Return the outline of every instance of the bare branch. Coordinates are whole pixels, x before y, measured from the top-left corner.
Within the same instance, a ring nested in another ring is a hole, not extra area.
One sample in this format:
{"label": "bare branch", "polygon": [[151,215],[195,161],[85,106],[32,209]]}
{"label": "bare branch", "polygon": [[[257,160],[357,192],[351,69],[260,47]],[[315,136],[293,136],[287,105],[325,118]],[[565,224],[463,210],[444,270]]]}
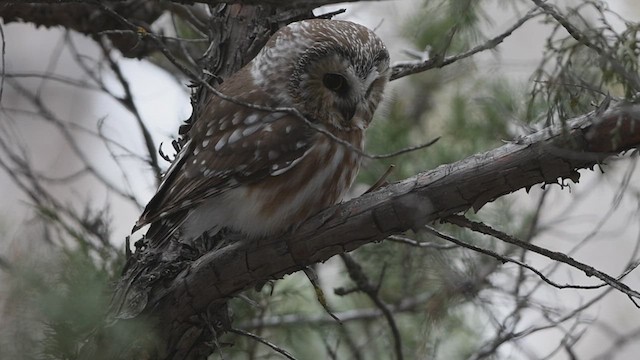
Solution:
{"label": "bare branch", "polygon": [[387,304],[382,301],[378,295],[379,284],[374,286],[370,281],[360,265],[348,254],[340,254],[350,277],[356,284],[358,291],[364,292],[375,305],[379,308],[386,320],[391,330],[393,337],[396,359],[401,360],[404,358],[402,350],[402,339],[392,312]]}
{"label": "bare branch", "polygon": [[4,30],[2,25],[0,25],[0,36],[2,43],[2,47],[0,57],[1,55],[1,63],[2,69],[0,75],[0,104],[2,101],[4,88],[4,84],[6,73],[6,67],[5,63],[6,55],[6,44]]}
{"label": "bare branch", "polygon": [[[563,253],[549,250],[538,246],[528,242],[522,241],[481,223],[469,220],[462,216],[451,216],[443,219],[443,220],[462,227],[468,228],[475,231],[495,237],[501,240],[544,256],[548,258],[571,266],[582,271],[589,277],[594,276],[598,278],[608,285],[627,295],[636,307],[640,307],[636,301],[640,299],[640,293],[630,288],[616,279],[586,264],[580,262]],[[639,265],[637,263],[625,272],[627,273]],[[549,282],[540,272],[535,272],[546,281]],[[583,288],[598,288],[603,285],[599,285],[595,287],[580,287]],[[563,287],[577,287],[564,285]],[[556,283],[555,287],[560,287]]]}
{"label": "bare branch", "polygon": [[[238,324],[236,327],[242,329],[250,329],[268,327],[305,326],[326,325],[336,325],[336,321],[332,318],[328,317],[323,314],[315,315],[303,315],[295,313],[296,314],[276,315],[264,318],[260,318]],[[399,313],[412,311],[423,306],[434,298],[435,294],[430,292],[403,299],[398,303],[392,304],[387,304],[389,309],[393,313]],[[356,309],[339,312],[335,314],[343,323],[354,321],[369,320],[377,319],[384,316],[383,312],[378,308],[367,308],[365,309]]]}
{"label": "bare branch", "polygon": [[100,45],[103,51],[103,54],[113,72],[120,83],[124,91],[124,95],[121,97],[114,96],[114,98],[120,102],[125,108],[132,113],[141,132],[143,137],[143,142],[146,147],[149,164],[154,173],[157,185],[159,184],[161,177],[161,171],[156,154],[157,154],[157,148],[152,138],[151,134],[141,116],[133,99],[129,83],[123,74],[117,62],[113,59],[109,50],[104,43],[100,42]]}
{"label": "bare branch", "polygon": [[622,74],[625,79],[633,84],[636,91],[640,91],[640,76],[636,73],[630,73],[621,62],[605,49],[602,48],[593,42],[567,19],[558,12],[555,7],[542,0],[532,0],[535,4],[547,14],[554,18],[576,41],[593,50],[601,57],[610,63],[617,73]]}
{"label": "bare branch", "polygon": [[248,337],[257,341],[265,345],[284,356],[288,359],[292,360],[296,360],[290,353],[274,344],[265,339],[261,337],[241,329],[230,329],[229,331],[240,335]]}
{"label": "bare branch", "polygon": [[402,77],[436,68],[441,68],[484,51],[494,49],[515,31],[523,25],[529,20],[541,14],[537,8],[533,8],[503,33],[463,53],[446,57],[434,56],[427,59],[415,62],[410,61],[398,63],[393,65],[392,70],[391,81]]}
{"label": "bare branch", "polygon": [[437,243],[418,241],[404,236],[398,235],[391,235],[385,240],[389,241],[396,242],[407,245],[412,246],[424,248],[429,248],[441,250],[450,250],[459,248],[459,246],[453,245],[446,245]]}
{"label": "bare branch", "polygon": [[554,287],[561,289],[567,288],[580,289],[596,289],[601,288],[606,285],[604,284],[593,286],[572,285],[566,284],[560,284],[551,280],[540,271],[529,265],[521,261],[501,255],[493,251],[469,244],[437,230],[429,225],[424,228],[430,233],[440,238],[456,244],[458,246],[463,247],[482,254],[492,257],[497,260],[505,263],[510,262],[518,265],[522,268],[530,270],[538,276],[541,280]]}
{"label": "bare branch", "polygon": [[82,163],[90,173],[110,190],[122,197],[129,200],[136,202],[135,196],[119,187],[120,186],[112,181],[99,170],[93,162],[89,160],[83,148],[78,143],[71,132],[70,127],[66,122],[58,118],[51,109],[45,105],[40,97],[36,94],[14,81],[8,83],[13,87],[38,110],[38,114],[45,120],[54,125],[59,131],[72,149],[74,154],[80,159]]}

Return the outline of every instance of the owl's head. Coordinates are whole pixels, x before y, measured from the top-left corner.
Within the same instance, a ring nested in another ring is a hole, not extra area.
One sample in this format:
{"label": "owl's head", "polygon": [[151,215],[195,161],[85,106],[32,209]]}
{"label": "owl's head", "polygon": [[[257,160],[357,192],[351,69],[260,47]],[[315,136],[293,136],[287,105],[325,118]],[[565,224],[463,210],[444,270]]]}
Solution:
{"label": "owl's head", "polygon": [[254,81],[271,95],[278,99],[279,105],[295,107],[311,121],[345,131],[367,128],[390,76],[389,55],[382,41],[370,30],[363,26],[345,21],[316,19],[297,22],[279,30],[251,63],[251,73]]}

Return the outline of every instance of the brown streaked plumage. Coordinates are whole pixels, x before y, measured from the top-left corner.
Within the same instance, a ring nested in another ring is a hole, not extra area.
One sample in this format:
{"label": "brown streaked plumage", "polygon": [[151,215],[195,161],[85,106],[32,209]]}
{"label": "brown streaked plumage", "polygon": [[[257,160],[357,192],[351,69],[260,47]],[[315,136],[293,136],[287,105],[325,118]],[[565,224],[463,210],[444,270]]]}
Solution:
{"label": "brown streaked plumage", "polygon": [[[253,238],[282,232],[321,210],[339,201],[355,179],[361,159],[358,153],[311,127],[294,115],[282,112],[260,111],[211,95],[189,133],[190,141],[184,146],[165,176],[156,194],[146,207],[134,229],[152,224],[147,236],[152,241],[164,241],[177,231],[182,240],[195,238],[205,232],[214,233],[225,227],[240,231]],[[324,20],[307,20],[291,24],[278,31],[253,60],[219,87],[220,92],[243,102],[271,107],[294,107],[315,125],[361,150],[364,142],[364,133],[380,100],[390,72],[388,53],[380,39],[367,28],[346,21]]]}

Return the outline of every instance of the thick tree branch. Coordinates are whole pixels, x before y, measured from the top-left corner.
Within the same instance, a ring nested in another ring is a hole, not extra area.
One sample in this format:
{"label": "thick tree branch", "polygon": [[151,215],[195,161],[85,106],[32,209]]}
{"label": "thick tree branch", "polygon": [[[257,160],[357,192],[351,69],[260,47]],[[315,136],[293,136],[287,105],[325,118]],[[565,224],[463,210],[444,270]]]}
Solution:
{"label": "thick tree branch", "polygon": [[[0,17],[4,23],[23,22],[46,27],[60,26],[96,38],[106,35],[115,47],[126,57],[142,58],[176,43],[165,43],[165,38],[160,36],[150,37],[151,28],[161,15],[168,11],[176,11],[176,3],[194,3],[188,1],[174,2],[138,0],[107,1],[81,0],[77,1],[33,2],[10,1],[0,4]],[[301,6],[294,8],[290,2],[278,8],[266,2],[251,2],[257,5],[241,5],[248,3],[239,2],[229,6],[219,5],[206,24],[211,44],[204,60],[219,60],[234,63],[249,60],[262,47],[271,34],[275,23],[278,27],[289,22],[311,17],[311,10],[316,6]],[[224,72],[215,74],[223,78],[238,70],[221,62],[208,63],[205,65],[215,68],[221,68]],[[233,46],[225,45],[227,40],[235,41]],[[254,48],[245,48],[247,43],[251,44]],[[157,38],[164,40],[158,44]],[[225,58],[229,55],[236,58]],[[181,9],[182,14],[187,10]],[[181,51],[178,46],[177,54]],[[242,46],[235,46],[236,42]]]}
{"label": "thick tree branch", "polygon": [[[5,24],[13,22],[23,22],[32,23],[36,26],[52,27],[59,26],[92,36],[98,36],[101,32],[111,30],[121,30],[126,28],[120,21],[112,16],[101,11],[93,1],[79,2],[70,2],[45,4],[18,2],[5,2],[0,5],[0,16]],[[118,13],[124,14],[142,29],[147,28],[157,20],[163,12],[163,8],[156,1],[126,0],[128,1],[105,2],[112,6],[113,10]],[[124,33],[122,34],[112,34],[108,36],[115,47],[128,57],[142,57],[154,50],[154,46],[136,34]]]}
{"label": "thick tree branch", "polygon": [[[145,318],[162,324],[157,335],[169,350],[185,348],[183,334],[197,330],[200,335],[208,325],[213,333],[225,330],[227,318],[219,316],[227,300],[243,290],[300,270],[309,265],[325,261],[335,255],[353,250],[365,244],[382,240],[391,235],[418,228],[429,222],[471,209],[477,210],[487,203],[512,192],[541,183],[558,183],[559,179],[579,180],[579,169],[591,168],[613,155],[640,146],[640,105],[620,105],[607,111],[597,110],[589,114],[568,121],[563,125],[544,129],[536,133],[522,137],[499,148],[425,172],[328,209],[308,220],[293,232],[284,236],[253,241],[244,241],[238,238],[202,251],[195,261],[188,259],[184,248],[138,250],[136,261],[146,267],[166,261],[167,265],[150,266],[160,271],[152,275],[145,273],[138,277],[146,279],[129,289],[122,306],[115,313],[121,323],[130,318]],[[213,311],[218,315],[213,326],[209,317],[199,325],[195,320]],[[165,354],[159,357],[185,358]]]}
{"label": "thick tree branch", "polygon": [[[168,288],[154,294],[150,302],[166,303],[168,295],[173,300],[201,309],[214,301],[223,300],[259,282],[280,277],[314,263],[325,261],[334,255],[353,250],[364,244],[382,240],[390,235],[418,228],[426,223],[473,208],[477,210],[487,203],[512,192],[541,183],[557,183],[559,179],[570,179],[577,182],[579,177],[578,169],[591,168],[608,157],[640,145],[640,105],[626,105],[600,113],[596,112],[569,121],[563,126],[545,129],[483,154],[479,154],[453,164],[444,165],[328,209],[307,221],[293,233],[281,238],[271,238],[248,244],[232,246],[245,248],[207,253],[178,276]],[[189,306],[178,306],[190,310]]]}
{"label": "thick tree branch", "polygon": [[[115,47],[128,57],[143,57],[155,50],[155,46],[144,39],[144,34],[166,10],[175,10],[175,6],[201,4],[216,5],[235,4],[239,10],[245,5],[249,6],[278,8],[280,13],[285,14],[290,10],[296,14],[309,13],[312,9],[329,4],[359,0],[239,0],[232,1],[212,0],[193,1],[189,0],[159,1],[135,0],[111,0],[107,1],[87,0],[38,0],[26,1],[4,1],[0,6],[0,16],[5,24],[16,22],[32,23],[37,27],[41,26],[48,27],[61,26],[89,36],[99,36],[107,33]],[[139,33],[126,31],[130,28],[111,15],[102,11],[98,5],[106,6],[123,15],[130,21],[140,27]]]}

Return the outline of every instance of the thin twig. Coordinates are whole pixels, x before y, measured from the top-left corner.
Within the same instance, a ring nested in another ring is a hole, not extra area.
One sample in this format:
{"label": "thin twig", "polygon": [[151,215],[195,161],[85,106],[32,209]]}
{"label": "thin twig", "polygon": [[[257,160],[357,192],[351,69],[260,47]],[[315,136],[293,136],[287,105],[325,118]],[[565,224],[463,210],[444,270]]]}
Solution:
{"label": "thin twig", "polygon": [[[237,327],[243,329],[251,329],[267,327],[308,326],[325,325],[338,325],[336,321],[322,314],[314,315],[305,315],[298,313],[293,314],[275,315],[263,318],[262,317],[240,323]],[[411,297],[403,298],[400,302],[388,305],[389,310],[394,313],[401,313],[413,311],[418,308],[424,307],[424,305],[433,299],[434,293],[428,292]],[[335,314],[343,323],[355,321],[363,321],[377,319],[384,316],[383,312],[378,308],[363,308],[343,311]]]}
{"label": "thin twig", "polygon": [[541,0],[531,0],[535,4],[547,14],[554,18],[576,41],[593,50],[601,57],[609,62],[615,70],[627,80],[632,82],[636,91],[640,91],[640,78],[637,73],[631,73],[625,69],[624,65],[617,59],[613,57],[610,51],[601,48],[589,40],[589,37],[583,34],[579,29],[572,25],[570,21],[563,16],[551,5]]}
{"label": "thin twig", "polygon": [[382,301],[378,295],[378,290],[379,286],[375,286],[371,283],[360,265],[348,254],[340,254],[340,256],[346,266],[349,276],[356,283],[358,291],[361,291],[367,295],[381,311],[388,323],[392,333],[394,341],[394,348],[397,360],[401,360],[404,358],[402,350],[402,338],[392,313],[387,304]]}
{"label": "thin twig", "polygon": [[45,78],[45,79],[76,87],[87,90],[102,91],[104,88],[90,84],[86,82],[62,75],[55,74],[51,73],[46,74],[40,73],[7,73],[2,77],[11,78],[35,78],[40,79]]}
{"label": "thin twig", "polygon": [[[498,239],[534,252],[550,259],[558,261],[566,264],[582,271],[588,276],[595,276],[610,286],[627,295],[632,302],[636,307],[640,308],[635,299],[640,299],[640,293],[632,289],[615,278],[588,265],[574,259],[563,253],[550,250],[522,241],[482,223],[469,220],[463,216],[453,215],[442,220],[484,234],[489,235]],[[603,286],[601,285],[594,287],[581,287],[584,288],[595,288]],[[624,275],[629,273],[628,269]],[[638,264],[633,265],[638,267]]]}
{"label": "thin twig", "polygon": [[531,266],[518,260],[501,255],[493,251],[472,245],[446,234],[441,232],[434,228],[429,226],[425,226],[425,229],[430,233],[438,237],[453,243],[457,245],[492,257],[502,262],[511,262],[527,269],[538,275],[541,279],[550,285],[560,289],[568,288],[577,289],[595,289],[603,287],[604,284],[593,286],[587,286],[563,284],[556,283],[548,278],[538,270]]}
{"label": "thin twig", "polygon": [[296,360],[290,353],[274,344],[263,338],[247,331],[235,328],[230,328],[229,332],[238,334],[247,337],[251,338],[267,346],[273,350],[283,355],[288,359],[292,360]]}
{"label": "thin twig", "polygon": [[143,137],[143,141],[146,147],[149,163],[154,173],[157,184],[158,185],[162,176],[162,172],[156,154],[157,152],[155,143],[148,128],[144,122],[140,113],[133,99],[129,82],[123,74],[117,62],[113,60],[110,52],[102,41],[98,42],[103,52],[103,54],[113,72],[120,83],[124,91],[124,96],[116,98],[134,117]]}
{"label": "thin twig", "polygon": [[1,60],[1,64],[2,68],[0,76],[0,104],[1,104],[3,96],[4,84],[6,72],[6,45],[5,36],[2,24],[0,24],[0,36],[2,40]]}
{"label": "thin twig", "polygon": [[435,57],[422,61],[412,62],[404,62],[395,64],[392,68],[392,74],[390,80],[395,80],[405,76],[421,72],[435,68],[441,68],[463,59],[467,58],[480,52],[493,49],[501,43],[516,30],[529,20],[541,14],[541,13],[536,7],[527,12],[524,17],[520,18],[517,22],[501,34],[463,53],[443,58],[441,57]]}
{"label": "thin twig", "polygon": [[91,173],[96,178],[102,182],[108,189],[128,200],[136,201],[135,196],[119,188],[116,184],[109,180],[107,176],[99,171],[95,163],[88,158],[86,153],[82,147],[74,138],[67,124],[63,121],[55,116],[54,112],[45,105],[42,100],[17,82],[9,81],[10,85],[20,93],[25,99],[29,100],[43,118],[56,126],[71,148],[74,154],[78,157]]}
{"label": "thin twig", "polygon": [[386,240],[399,243],[416,247],[427,248],[431,248],[441,250],[450,250],[460,248],[456,245],[447,245],[430,242],[414,240],[409,238],[405,236],[397,235],[390,235]]}

